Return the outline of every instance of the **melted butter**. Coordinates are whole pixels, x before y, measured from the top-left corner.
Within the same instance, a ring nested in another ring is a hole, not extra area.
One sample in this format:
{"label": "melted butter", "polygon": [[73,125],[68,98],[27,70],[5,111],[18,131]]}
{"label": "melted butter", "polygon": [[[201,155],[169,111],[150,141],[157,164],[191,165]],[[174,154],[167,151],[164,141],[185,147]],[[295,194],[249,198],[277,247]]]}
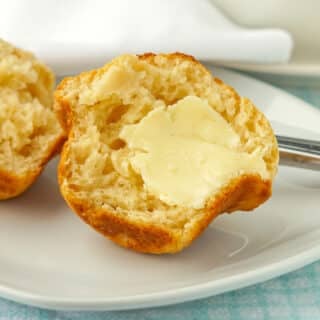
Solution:
{"label": "melted butter", "polygon": [[210,107],[207,102],[197,97],[189,96],[166,108],[154,109],[136,125],[128,125],[123,128],[120,135],[127,143],[132,152],[129,160],[134,170],[141,175],[147,189],[169,205],[178,205],[198,209],[204,207],[206,200],[236,175],[244,173],[259,173],[263,178],[268,175],[264,161],[260,156],[237,151],[240,141],[239,137],[233,129],[221,115]]}

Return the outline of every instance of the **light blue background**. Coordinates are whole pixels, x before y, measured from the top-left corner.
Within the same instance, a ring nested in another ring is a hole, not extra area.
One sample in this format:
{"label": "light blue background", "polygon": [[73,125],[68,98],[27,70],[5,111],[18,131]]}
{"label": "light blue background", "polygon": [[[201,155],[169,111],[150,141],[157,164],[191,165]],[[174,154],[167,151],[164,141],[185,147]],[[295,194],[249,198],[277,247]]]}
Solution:
{"label": "light blue background", "polygon": [[[64,312],[43,310],[22,305],[2,299],[0,299],[0,320],[8,319],[21,320],[36,320],[40,319],[49,320],[65,320],[69,319],[84,320],[157,320],[170,319],[175,320],[208,319],[227,320],[231,319],[244,320],[258,320],[269,319],[294,320],[298,319],[309,320],[320,320],[320,261],[297,271],[269,281],[243,289],[201,300],[167,307],[131,311],[111,312]],[[273,78],[268,76],[263,79],[275,83],[280,87],[298,96],[320,109],[320,78],[318,88],[316,82],[303,81],[297,79]]]}

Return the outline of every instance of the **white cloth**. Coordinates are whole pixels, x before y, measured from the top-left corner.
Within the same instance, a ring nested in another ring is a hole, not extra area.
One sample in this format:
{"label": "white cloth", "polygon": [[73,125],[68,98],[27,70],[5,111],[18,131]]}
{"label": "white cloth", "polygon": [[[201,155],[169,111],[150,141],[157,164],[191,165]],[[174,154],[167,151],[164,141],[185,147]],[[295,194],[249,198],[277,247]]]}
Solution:
{"label": "white cloth", "polygon": [[286,31],[275,29],[254,30],[242,28],[231,22],[208,0],[79,0],[54,0],[50,1],[36,0],[11,0],[1,2],[0,19],[0,37],[5,39],[17,45],[31,50],[53,67],[57,75],[64,75],[100,65],[118,54],[127,53],[162,52],[181,51],[195,56],[199,59],[205,61],[239,61],[268,63],[284,62],[289,59],[292,46],[291,36]]}

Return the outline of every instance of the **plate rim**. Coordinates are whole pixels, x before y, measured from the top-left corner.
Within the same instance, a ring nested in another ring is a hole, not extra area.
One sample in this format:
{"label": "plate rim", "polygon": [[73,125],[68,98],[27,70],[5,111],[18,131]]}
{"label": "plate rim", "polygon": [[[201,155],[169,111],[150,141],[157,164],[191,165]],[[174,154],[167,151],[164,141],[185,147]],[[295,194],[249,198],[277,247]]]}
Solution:
{"label": "plate rim", "polygon": [[220,62],[220,66],[223,68],[230,68],[245,72],[252,72],[277,76],[297,77],[300,78],[307,77],[316,80],[320,77],[320,63],[312,62],[291,62],[284,64],[264,64],[248,63],[226,62]]}
{"label": "plate rim", "polygon": [[0,284],[0,293],[1,297],[20,303],[32,306],[51,310],[72,311],[112,311],[129,310],[166,306],[202,299],[257,284],[288,273],[314,262],[320,259],[320,242],[319,244],[299,254],[294,255],[280,261],[272,263],[266,266],[219,280],[214,280],[198,284],[189,285],[176,289],[171,289],[159,292],[114,298],[96,299],[62,298],[34,294],[27,291],[12,288]]}

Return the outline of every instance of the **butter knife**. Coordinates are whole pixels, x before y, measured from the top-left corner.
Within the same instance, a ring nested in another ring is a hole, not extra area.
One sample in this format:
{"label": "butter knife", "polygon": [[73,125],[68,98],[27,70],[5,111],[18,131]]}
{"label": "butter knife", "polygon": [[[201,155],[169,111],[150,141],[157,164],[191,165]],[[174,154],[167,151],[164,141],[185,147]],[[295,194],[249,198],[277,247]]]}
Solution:
{"label": "butter knife", "polygon": [[320,141],[288,137],[286,136],[278,135],[276,136],[278,143],[280,155],[280,165],[290,166],[308,169],[320,171]]}

